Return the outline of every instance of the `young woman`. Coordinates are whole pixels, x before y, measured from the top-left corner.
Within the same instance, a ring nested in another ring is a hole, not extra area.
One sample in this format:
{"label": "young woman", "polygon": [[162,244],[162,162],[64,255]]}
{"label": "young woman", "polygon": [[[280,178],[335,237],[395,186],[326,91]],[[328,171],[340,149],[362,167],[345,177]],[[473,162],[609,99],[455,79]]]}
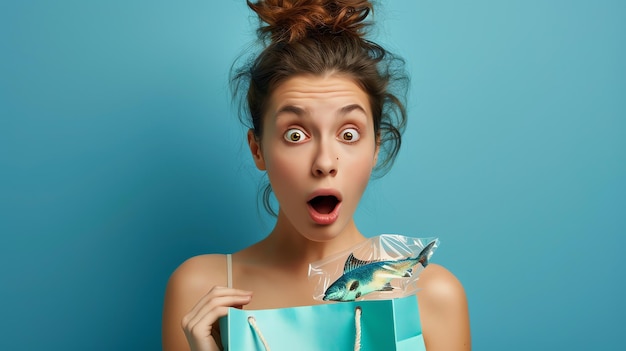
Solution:
{"label": "young woman", "polygon": [[[238,71],[234,78],[235,88],[244,87],[249,124],[248,141],[252,157],[258,169],[266,172],[279,206],[275,227],[265,239],[228,257],[224,255],[202,255],[188,259],[173,273],[168,283],[164,304],[162,337],[164,350],[220,350],[218,319],[226,314],[228,307],[263,309],[319,304],[312,296],[313,287],[308,278],[308,264],[347,249],[366,240],[355,224],[353,215],[373,171],[388,168],[397,153],[406,117],[400,94],[394,94],[392,88],[404,79],[401,62],[378,45],[364,38],[365,20],[372,9],[371,2],[360,0],[266,0],[248,4],[267,25],[259,31],[267,46],[251,64]],[[465,293],[459,281],[443,267],[431,263],[420,275],[419,307],[426,347],[430,351],[470,350],[469,318]]]}

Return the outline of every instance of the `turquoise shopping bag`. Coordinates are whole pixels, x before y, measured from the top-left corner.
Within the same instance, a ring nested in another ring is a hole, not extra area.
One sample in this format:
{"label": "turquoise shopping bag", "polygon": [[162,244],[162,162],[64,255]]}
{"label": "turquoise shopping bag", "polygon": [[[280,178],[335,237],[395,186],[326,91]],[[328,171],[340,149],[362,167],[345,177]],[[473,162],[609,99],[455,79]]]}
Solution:
{"label": "turquoise shopping bag", "polygon": [[397,299],[360,301],[266,310],[242,310],[230,308],[227,316],[220,319],[220,328],[224,350],[239,351],[269,350],[274,351],[300,350],[305,351],[335,350],[388,351],[425,351],[419,316],[418,303],[415,295]]}

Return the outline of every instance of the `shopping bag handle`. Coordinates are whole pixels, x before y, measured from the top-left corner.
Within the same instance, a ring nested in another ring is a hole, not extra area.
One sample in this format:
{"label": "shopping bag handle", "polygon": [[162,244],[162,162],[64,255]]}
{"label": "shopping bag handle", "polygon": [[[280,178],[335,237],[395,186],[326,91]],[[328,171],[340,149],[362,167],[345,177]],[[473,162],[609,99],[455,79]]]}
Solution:
{"label": "shopping bag handle", "polygon": [[[361,345],[361,317],[362,311],[360,306],[355,307],[355,340],[354,351],[360,351]],[[256,322],[255,316],[248,316],[248,322],[261,341],[265,350],[266,351],[271,351],[267,342]]]}

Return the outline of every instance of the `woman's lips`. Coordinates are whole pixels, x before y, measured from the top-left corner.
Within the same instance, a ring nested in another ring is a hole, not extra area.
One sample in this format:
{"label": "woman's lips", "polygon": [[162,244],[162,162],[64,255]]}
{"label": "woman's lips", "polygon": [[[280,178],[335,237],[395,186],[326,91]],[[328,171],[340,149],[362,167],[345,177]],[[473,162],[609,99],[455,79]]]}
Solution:
{"label": "woman's lips", "polygon": [[339,211],[341,206],[341,202],[337,201],[337,202],[330,212],[326,213],[322,213],[317,210],[310,202],[307,203],[308,207],[309,214],[312,220],[316,223],[322,225],[328,225],[334,223],[338,219],[339,215]]}
{"label": "woman's lips", "polygon": [[318,191],[307,203],[309,214],[312,220],[316,223],[322,225],[328,225],[333,223],[338,219],[341,202],[340,197],[332,191]]}

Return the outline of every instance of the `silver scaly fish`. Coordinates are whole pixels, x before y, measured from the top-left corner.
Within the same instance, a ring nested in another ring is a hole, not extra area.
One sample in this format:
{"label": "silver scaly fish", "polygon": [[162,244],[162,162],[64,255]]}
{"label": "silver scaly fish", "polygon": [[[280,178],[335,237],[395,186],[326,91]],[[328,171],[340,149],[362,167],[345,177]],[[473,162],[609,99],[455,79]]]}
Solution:
{"label": "silver scaly fish", "polygon": [[393,278],[411,277],[414,268],[417,264],[421,264],[425,268],[428,264],[428,260],[436,240],[434,240],[425,247],[417,257],[397,260],[371,261],[363,261],[355,258],[351,252],[345,263],[343,275],[328,287],[324,295],[323,300],[328,301],[353,301],[358,298],[375,291],[391,291],[393,288],[390,283]]}

